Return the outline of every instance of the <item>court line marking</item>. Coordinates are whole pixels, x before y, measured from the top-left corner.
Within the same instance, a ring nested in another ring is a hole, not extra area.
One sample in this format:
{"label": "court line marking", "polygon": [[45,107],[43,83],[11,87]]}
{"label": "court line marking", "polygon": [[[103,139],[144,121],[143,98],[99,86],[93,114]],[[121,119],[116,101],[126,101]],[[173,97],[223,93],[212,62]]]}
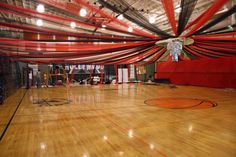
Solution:
{"label": "court line marking", "polygon": [[20,106],[21,105],[24,98],[28,90],[27,89],[24,93],[24,94],[18,104],[11,118],[7,124],[3,132],[0,137],[0,141],[2,141],[2,140],[10,125],[12,121],[16,114],[16,113],[18,110]]}
{"label": "court line marking", "polygon": [[[45,112],[43,113],[47,113],[47,114],[38,113],[34,114],[18,114],[15,116],[26,116],[41,115],[47,115],[49,114],[48,113],[55,114],[59,114],[70,113],[85,112],[91,112],[103,110],[107,110],[122,109],[132,108],[143,107],[147,107],[145,106],[149,107],[149,106],[145,104],[143,105],[137,105],[123,106],[117,107],[103,108],[99,108],[95,109],[97,108],[91,109],[85,109],[74,111],[59,112],[55,112],[51,111]],[[45,107],[50,107],[48,106],[47,106]]]}
{"label": "court line marking", "polygon": [[[152,105],[148,104],[147,100],[148,101],[157,100],[155,99],[148,99],[143,102],[149,106],[162,108],[167,109],[193,109],[195,110],[194,106],[195,107],[196,107],[202,104],[203,103],[207,102],[211,104],[213,106],[209,108],[206,109],[208,109],[213,108],[219,105],[216,103],[216,102],[208,100],[200,99],[199,99],[196,98],[191,100],[198,100],[201,102],[192,106],[182,107],[184,108],[179,108],[171,107],[173,108],[164,107],[156,105]],[[182,98],[172,98],[175,99],[184,99]],[[159,99],[166,99],[164,98],[156,98]],[[190,99],[192,98],[188,98],[186,99]],[[201,107],[200,109],[202,109]]]}

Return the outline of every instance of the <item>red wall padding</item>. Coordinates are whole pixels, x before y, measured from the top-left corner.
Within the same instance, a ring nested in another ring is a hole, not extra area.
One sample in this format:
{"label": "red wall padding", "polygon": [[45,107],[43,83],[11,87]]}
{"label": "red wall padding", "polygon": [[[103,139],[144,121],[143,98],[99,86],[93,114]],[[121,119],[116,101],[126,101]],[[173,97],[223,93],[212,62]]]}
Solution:
{"label": "red wall padding", "polygon": [[236,57],[232,57],[230,58],[207,59],[200,59],[192,61],[187,61],[173,62],[169,60],[170,61],[164,62],[158,62],[156,68],[157,66],[155,77],[155,79],[169,79],[173,84],[192,85],[211,87],[228,88],[236,88]]}

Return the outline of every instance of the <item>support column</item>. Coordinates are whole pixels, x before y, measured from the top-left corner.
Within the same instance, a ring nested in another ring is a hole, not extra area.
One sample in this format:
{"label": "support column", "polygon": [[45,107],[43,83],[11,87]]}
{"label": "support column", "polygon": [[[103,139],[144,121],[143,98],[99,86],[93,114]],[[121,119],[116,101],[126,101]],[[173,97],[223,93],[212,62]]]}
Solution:
{"label": "support column", "polygon": [[101,77],[100,82],[102,85],[104,78],[104,65],[100,65]]}
{"label": "support column", "polygon": [[118,83],[118,77],[117,64],[114,65],[114,69],[116,76],[116,83]]}
{"label": "support column", "polygon": [[130,65],[127,65],[128,71],[128,82],[130,82]]}
{"label": "support column", "polygon": [[92,79],[92,74],[93,70],[92,65],[90,65],[90,82],[94,81]]}

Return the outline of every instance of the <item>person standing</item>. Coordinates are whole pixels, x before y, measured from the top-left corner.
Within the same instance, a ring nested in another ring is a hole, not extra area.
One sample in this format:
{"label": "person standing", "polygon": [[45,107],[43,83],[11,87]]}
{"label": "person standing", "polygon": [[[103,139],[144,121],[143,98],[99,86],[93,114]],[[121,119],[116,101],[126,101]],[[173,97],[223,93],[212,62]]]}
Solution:
{"label": "person standing", "polygon": [[48,86],[48,79],[49,81],[48,77],[48,73],[45,72],[43,75],[43,80],[44,78],[43,82],[44,80],[44,84],[47,88]]}
{"label": "person standing", "polygon": [[32,85],[32,83],[33,75],[31,69],[29,72],[29,89]]}
{"label": "person standing", "polygon": [[37,87],[37,88],[41,87],[41,73],[39,69],[36,75]]}

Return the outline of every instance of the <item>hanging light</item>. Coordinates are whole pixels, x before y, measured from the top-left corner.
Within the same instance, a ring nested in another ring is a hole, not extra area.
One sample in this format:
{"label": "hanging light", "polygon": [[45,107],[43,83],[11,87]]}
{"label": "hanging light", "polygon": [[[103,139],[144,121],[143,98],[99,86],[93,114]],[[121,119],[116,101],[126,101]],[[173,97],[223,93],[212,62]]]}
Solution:
{"label": "hanging light", "polygon": [[232,26],[230,25],[226,26],[228,27],[229,31],[233,31],[234,30]]}
{"label": "hanging light", "polygon": [[39,26],[43,26],[43,20],[39,19],[36,21],[36,25]]}
{"label": "hanging light", "polygon": [[106,27],[106,25],[102,24],[101,27],[102,25],[102,29],[100,29],[104,31]]}
{"label": "hanging light", "polygon": [[131,27],[129,27],[128,30],[128,32],[133,32],[133,28]]}
{"label": "hanging light", "polygon": [[76,27],[76,23],[75,22],[71,22],[70,25],[71,28],[75,28]]}
{"label": "hanging light", "polygon": [[85,17],[87,14],[87,12],[83,7],[80,11],[80,16]]}
{"label": "hanging light", "polygon": [[177,5],[174,11],[177,13],[180,13],[182,9],[180,5],[181,4]]}
{"label": "hanging light", "polygon": [[42,13],[46,12],[45,11],[45,9],[44,5],[40,4],[36,6],[38,7],[36,8],[37,12]]}
{"label": "hanging light", "polygon": [[154,16],[150,16],[149,19],[149,23],[153,24],[153,22],[154,24],[156,20]]}
{"label": "hanging light", "polygon": [[180,7],[176,9],[175,10],[176,13],[180,13],[181,12],[181,8]]}
{"label": "hanging light", "polygon": [[117,17],[119,20],[123,20],[124,19],[123,14],[121,14]]}

